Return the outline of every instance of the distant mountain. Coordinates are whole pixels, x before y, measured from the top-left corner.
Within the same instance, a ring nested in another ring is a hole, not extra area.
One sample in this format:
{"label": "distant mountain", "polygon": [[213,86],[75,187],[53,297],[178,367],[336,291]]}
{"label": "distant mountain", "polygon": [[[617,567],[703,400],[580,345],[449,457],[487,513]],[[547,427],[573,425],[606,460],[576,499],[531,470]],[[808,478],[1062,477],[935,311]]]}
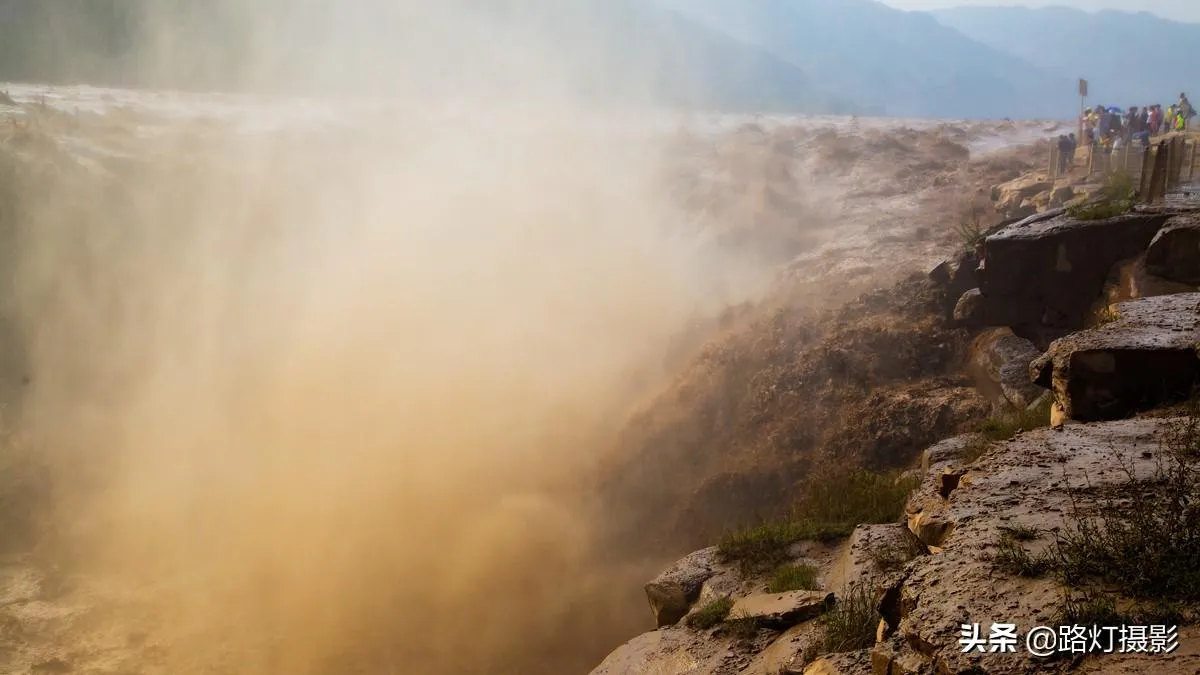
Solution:
{"label": "distant mountain", "polygon": [[0,79],[158,87],[217,89],[279,89],[309,93],[403,92],[466,95],[487,91],[512,92],[520,88],[590,97],[597,102],[645,101],[738,111],[864,112],[852,99],[822,90],[802,69],[766,51],[647,0],[446,0],[436,3],[346,3],[335,0],[262,0],[252,3],[233,0],[0,0]]}
{"label": "distant mountain", "polygon": [[1196,67],[1200,62],[1200,24],[1174,22],[1145,12],[1131,13],[1112,11],[1093,13],[1062,7],[1035,9],[1020,7],[965,7],[933,12],[938,21],[998,50],[1035,62],[1059,76],[1088,79],[1091,102],[1124,107],[1158,102],[1166,104],[1175,100],[1181,90],[1200,87]]}
{"label": "distant mountain", "polygon": [[971,38],[940,23],[927,13],[899,11],[872,0],[659,0],[663,3],[742,41],[759,46],[804,70],[819,87],[883,110],[886,114],[900,116],[988,118],[1019,117],[1072,117],[1073,79],[1041,70],[1036,59],[1015,56]]}

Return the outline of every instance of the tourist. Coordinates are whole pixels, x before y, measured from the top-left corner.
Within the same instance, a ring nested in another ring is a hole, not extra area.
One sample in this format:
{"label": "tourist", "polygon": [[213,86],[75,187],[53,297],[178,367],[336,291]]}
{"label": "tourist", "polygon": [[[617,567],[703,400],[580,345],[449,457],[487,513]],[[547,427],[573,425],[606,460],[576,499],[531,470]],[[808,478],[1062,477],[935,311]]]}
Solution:
{"label": "tourist", "polygon": [[1191,119],[1196,115],[1195,110],[1188,99],[1185,93],[1180,93],[1179,100],[1177,106],[1177,115],[1179,119],[1176,125],[1177,130],[1182,131],[1186,131]]}
{"label": "tourist", "polygon": [[1149,123],[1149,130],[1152,135],[1157,135],[1161,132],[1163,120],[1162,108],[1160,104],[1155,104],[1150,107],[1148,123]]}
{"label": "tourist", "polygon": [[1062,175],[1066,173],[1069,165],[1069,159],[1071,152],[1071,148],[1070,141],[1066,135],[1060,134],[1057,139],[1057,147],[1058,151],[1057,164],[1057,175]]}

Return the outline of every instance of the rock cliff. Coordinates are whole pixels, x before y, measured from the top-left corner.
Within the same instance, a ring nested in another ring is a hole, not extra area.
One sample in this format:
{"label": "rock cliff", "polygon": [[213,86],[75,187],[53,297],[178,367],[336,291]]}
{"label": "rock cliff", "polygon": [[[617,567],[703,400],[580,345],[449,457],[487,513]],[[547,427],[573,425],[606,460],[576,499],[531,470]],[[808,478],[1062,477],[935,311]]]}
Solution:
{"label": "rock cliff", "polygon": [[[1196,475],[1200,464],[1200,406],[1185,404],[1200,383],[1200,248],[1196,248],[1196,212],[1141,208],[1117,217],[1082,220],[1029,199],[1058,189],[1035,174],[1003,185],[993,195],[1012,218],[986,234],[978,248],[934,268],[927,283],[942,295],[924,306],[967,334],[954,337],[969,358],[954,363],[971,374],[978,393],[1008,415],[994,418],[977,433],[929,439],[909,475],[920,476],[899,522],[859,526],[848,537],[822,536],[792,542],[765,567],[747,567],[725,542],[683,558],[645,586],[659,628],[618,648],[592,673],[875,675],[955,674],[1200,672],[1200,579],[1190,563],[1200,532]],[[1052,641],[1051,653],[1034,653],[1031,634],[1075,625],[1121,637],[1105,651]],[[1126,644],[1126,632],[1141,625],[1170,632],[1170,639]],[[998,635],[999,648],[969,649],[972,626],[984,643]],[[875,407],[897,417],[923,404],[917,399],[895,408]],[[1042,405],[1051,410],[1047,420],[1031,413]],[[803,582],[780,585],[804,569]],[[855,368],[825,376],[846,379]],[[1003,647],[1010,631],[1013,649]]]}

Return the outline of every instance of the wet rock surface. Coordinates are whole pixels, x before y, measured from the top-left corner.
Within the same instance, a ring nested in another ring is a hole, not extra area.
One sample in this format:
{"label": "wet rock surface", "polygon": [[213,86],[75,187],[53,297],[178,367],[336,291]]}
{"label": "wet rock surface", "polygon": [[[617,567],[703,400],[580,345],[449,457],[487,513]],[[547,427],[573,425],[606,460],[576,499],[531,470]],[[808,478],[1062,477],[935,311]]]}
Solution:
{"label": "wet rock surface", "polygon": [[[1072,424],[1059,431],[1046,429],[1028,433],[996,447],[970,466],[958,468],[966,477],[946,499],[939,494],[942,473],[931,472],[913,500],[916,508],[935,508],[952,533],[943,539],[938,553],[914,561],[898,590],[899,625],[895,635],[872,650],[878,673],[939,672],[991,675],[1054,671],[1056,665],[1036,660],[1027,653],[963,654],[958,641],[961,623],[980,623],[985,636],[992,622],[1015,623],[1021,636],[1034,626],[1053,624],[1062,595],[1055,579],[1015,577],[996,568],[992,560],[1006,527],[1033,528],[1042,534],[1036,540],[1021,544],[1034,556],[1050,546],[1055,528],[1065,528],[1074,498],[1084,500],[1106,486],[1123,483],[1127,477],[1118,467],[1127,462],[1136,476],[1151,476],[1160,449],[1156,436],[1164,420],[1140,419],[1086,425]],[[1189,635],[1177,653],[1155,661],[1164,673],[1193,673],[1200,667],[1196,635]],[[1084,660],[1085,672],[1133,672],[1137,670],[1105,670],[1107,657]]]}
{"label": "wet rock surface", "polygon": [[1038,385],[1052,390],[1056,403],[1066,418],[1084,421],[1118,419],[1139,410],[1186,397],[1200,380],[1200,359],[1196,353],[1200,341],[1200,293],[1188,293],[1148,298],[1121,303],[1114,307],[1115,320],[1055,341],[1046,353],[1030,365],[1030,376]]}
{"label": "wet rock surface", "polygon": [[985,308],[976,314],[985,318],[986,325],[1011,327],[1018,336],[1027,338],[1040,346],[1083,326],[1090,309],[1103,290],[1111,269],[1117,262],[1135,257],[1144,251],[1159,230],[1173,215],[1165,213],[1135,213],[1105,220],[1079,221],[1060,213],[1049,212],[1008,226],[987,237],[985,244],[985,265],[980,287]]}
{"label": "wet rock surface", "polygon": [[730,612],[730,617],[736,619],[754,619],[767,626],[778,628],[785,628],[814,618],[824,613],[834,604],[835,594],[818,591],[790,591],[792,592],[757,594],[738,599]]}

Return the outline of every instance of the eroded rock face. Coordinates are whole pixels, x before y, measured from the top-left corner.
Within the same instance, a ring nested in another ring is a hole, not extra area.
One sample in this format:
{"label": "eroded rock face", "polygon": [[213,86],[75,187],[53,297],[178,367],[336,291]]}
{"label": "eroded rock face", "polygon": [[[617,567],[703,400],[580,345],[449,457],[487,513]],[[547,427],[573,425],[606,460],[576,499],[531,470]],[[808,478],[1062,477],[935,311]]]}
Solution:
{"label": "eroded rock face", "polygon": [[1192,285],[1200,285],[1200,213],[1173,218],[1152,240],[1146,253],[1146,270],[1151,274],[1169,280]]}
{"label": "eroded rock face", "polygon": [[1083,326],[1094,303],[1101,295],[1111,269],[1117,262],[1135,257],[1143,252],[1158,231],[1173,215],[1168,213],[1136,213],[1100,221],[1078,221],[1059,213],[1050,212],[1005,227],[985,240],[985,263],[980,285],[983,307],[975,313],[985,318],[989,326],[1010,326],[1017,335],[1031,340],[1040,347]]}
{"label": "eroded rock face", "polygon": [[717,547],[711,547],[690,554],[677,562],[644,586],[649,604],[659,627],[673,625],[685,616],[700,596],[702,585],[719,571]]}
{"label": "eroded rock face", "polygon": [[1052,390],[1056,405],[1066,418],[1083,421],[1119,419],[1139,410],[1186,397],[1200,380],[1200,360],[1196,352],[1200,341],[1200,292],[1139,299],[1114,306],[1117,317],[1114,321],[1070,335],[1054,342],[1046,353],[1030,364],[1030,377],[1039,385]]}

